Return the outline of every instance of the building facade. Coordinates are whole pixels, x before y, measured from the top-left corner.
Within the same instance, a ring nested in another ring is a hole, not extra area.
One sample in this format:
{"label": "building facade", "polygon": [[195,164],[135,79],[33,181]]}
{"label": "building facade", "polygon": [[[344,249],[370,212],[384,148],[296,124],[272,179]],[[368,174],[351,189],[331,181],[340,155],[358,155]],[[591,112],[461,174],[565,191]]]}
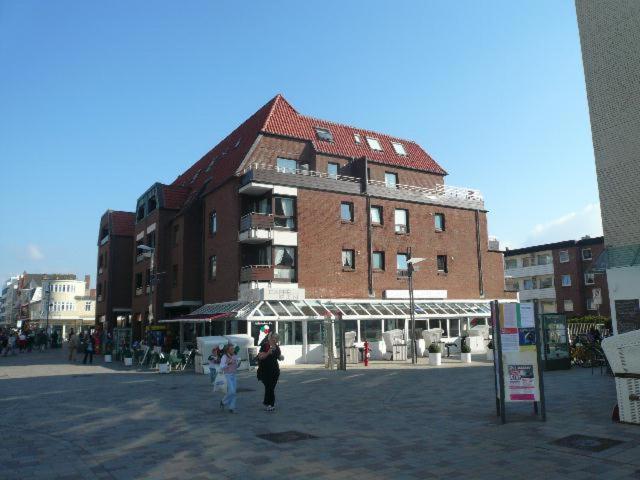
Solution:
{"label": "building facade", "polygon": [[638,217],[640,206],[640,106],[640,6],[636,0],[576,0],[576,7],[589,107],[606,251],[598,266],[607,272],[613,327],[615,333],[640,329],[640,224]]}
{"label": "building facade", "polygon": [[[134,337],[140,337],[149,323],[184,316],[203,305],[230,302],[250,302],[273,298],[292,300],[325,299],[364,300],[407,299],[407,261],[411,256],[425,258],[413,278],[417,298],[449,300],[461,299],[483,301],[505,297],[502,254],[493,241],[490,249],[483,196],[476,190],[445,185],[446,171],[415,142],[301,115],[279,94],[255,113],[170,185],[155,183],[138,198],[135,211],[134,244],[128,256],[111,253],[111,262],[132,264],[131,307]],[[246,323],[222,324],[227,333],[248,333]],[[461,324],[446,323],[445,327],[460,334]],[[107,279],[103,289],[112,290],[115,279]]]}
{"label": "building facade", "polygon": [[604,237],[584,238],[578,241],[573,240],[505,251],[505,285],[508,290],[519,292],[520,302],[538,301],[541,313],[564,313],[569,317],[580,317],[588,315],[610,316],[608,287],[606,273],[595,273],[593,266],[604,250]]}

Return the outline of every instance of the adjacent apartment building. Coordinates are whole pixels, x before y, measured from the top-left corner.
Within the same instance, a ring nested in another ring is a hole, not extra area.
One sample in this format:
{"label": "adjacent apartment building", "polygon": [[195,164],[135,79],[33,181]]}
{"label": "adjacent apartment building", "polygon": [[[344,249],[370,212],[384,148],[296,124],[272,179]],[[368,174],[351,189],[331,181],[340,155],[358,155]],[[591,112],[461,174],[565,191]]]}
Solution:
{"label": "adjacent apartment building", "polygon": [[[414,276],[416,298],[475,302],[483,305],[482,316],[487,317],[487,300],[505,297],[502,253],[488,241],[487,216],[482,195],[475,189],[445,185],[446,171],[415,142],[299,114],[282,96],[278,94],[170,184],[154,183],[138,197],[131,222],[122,238],[133,239],[130,248],[123,239],[121,248],[112,248],[114,212],[102,217],[99,240],[98,315],[115,315],[113,307],[101,307],[114,291],[122,289],[127,280],[127,274],[105,275],[104,265],[130,272],[131,313],[122,317],[138,339],[150,323],[186,315],[203,305],[235,302],[241,305],[267,299],[322,302],[334,299],[370,302],[408,298],[407,277],[409,253],[425,259]],[[390,310],[380,310],[372,327],[378,335],[383,329],[381,317]],[[442,326],[458,336],[461,323],[447,320]],[[301,341],[308,333],[283,324],[281,328],[293,328],[292,341]],[[460,312],[454,308],[440,312],[440,318],[458,316]],[[240,322],[233,333],[247,333],[247,322]]]}
{"label": "adjacent apartment building", "polygon": [[640,2],[633,0],[576,0],[576,7],[589,107],[606,251],[599,263],[602,270],[606,270],[608,282],[614,333],[620,333],[640,328],[640,222],[638,218],[640,207],[640,37]]}
{"label": "adjacent apartment building", "polygon": [[577,241],[572,240],[511,250],[506,250],[504,262],[505,266],[505,285],[507,290],[519,292],[520,302],[529,302],[538,301],[540,313],[564,313],[569,317],[580,317],[588,315],[610,316],[609,298],[606,274],[593,271],[594,262],[604,251],[604,237],[590,238],[586,237]]}

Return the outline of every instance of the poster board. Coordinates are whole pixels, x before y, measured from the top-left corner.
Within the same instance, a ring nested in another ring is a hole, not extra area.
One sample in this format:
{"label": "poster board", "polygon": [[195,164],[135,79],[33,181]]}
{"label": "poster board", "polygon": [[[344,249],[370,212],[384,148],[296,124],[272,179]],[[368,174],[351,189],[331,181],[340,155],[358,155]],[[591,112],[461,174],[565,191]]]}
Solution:
{"label": "poster board", "polygon": [[544,406],[544,393],[541,363],[541,345],[539,335],[539,323],[534,304],[506,303],[499,303],[495,301],[492,307],[494,343],[494,370],[496,382],[496,403],[498,413],[505,424],[505,403],[520,402],[531,402],[534,407],[534,412],[538,414],[538,403],[542,404],[542,419],[546,420],[546,410]]}

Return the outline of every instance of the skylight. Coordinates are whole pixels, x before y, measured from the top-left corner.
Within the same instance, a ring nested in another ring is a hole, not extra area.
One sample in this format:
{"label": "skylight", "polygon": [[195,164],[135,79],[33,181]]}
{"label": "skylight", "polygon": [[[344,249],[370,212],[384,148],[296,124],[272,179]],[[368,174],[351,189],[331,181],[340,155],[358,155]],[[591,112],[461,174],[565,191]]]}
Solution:
{"label": "skylight", "polygon": [[398,155],[401,155],[406,156],[407,154],[403,145],[403,144],[395,142],[392,142],[393,147],[395,151]]}
{"label": "skylight", "polygon": [[381,151],[382,151],[382,148],[378,139],[373,138],[369,137],[366,137],[367,142],[369,146],[372,150]]}
{"label": "skylight", "polygon": [[355,143],[359,145],[360,143],[361,145],[361,138],[359,134],[354,134],[354,139]]}
{"label": "skylight", "polygon": [[333,136],[330,130],[323,128],[319,127],[315,127],[316,133],[318,138],[321,140],[329,142],[333,142]]}

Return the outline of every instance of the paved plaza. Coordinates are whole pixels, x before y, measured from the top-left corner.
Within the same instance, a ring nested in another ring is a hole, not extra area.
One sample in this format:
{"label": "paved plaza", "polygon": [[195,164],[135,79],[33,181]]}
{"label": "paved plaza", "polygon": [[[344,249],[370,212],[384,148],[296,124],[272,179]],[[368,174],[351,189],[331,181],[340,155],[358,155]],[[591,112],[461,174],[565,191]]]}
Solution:
{"label": "paved plaza", "polygon": [[[552,478],[599,479],[640,478],[640,427],[614,424],[609,419],[615,396],[613,378],[585,369],[546,373],[548,420],[545,424],[530,419],[530,406],[509,406],[511,424],[499,425],[495,415],[493,374],[490,363],[480,360],[468,366],[452,360],[438,367],[378,363],[341,372],[308,367],[283,369],[277,392],[277,412],[268,414],[261,410],[262,389],[252,372],[239,375],[238,415],[218,410],[219,395],[212,393],[207,377],[184,372],[165,375],[99,363],[92,366],[68,365],[61,350],[0,358],[0,479],[211,479],[430,478],[511,479]],[[552,442],[576,434],[622,441],[600,452],[597,444],[583,442],[581,449],[557,445]],[[300,432],[277,437],[285,443],[275,443],[260,436],[284,432]]]}

